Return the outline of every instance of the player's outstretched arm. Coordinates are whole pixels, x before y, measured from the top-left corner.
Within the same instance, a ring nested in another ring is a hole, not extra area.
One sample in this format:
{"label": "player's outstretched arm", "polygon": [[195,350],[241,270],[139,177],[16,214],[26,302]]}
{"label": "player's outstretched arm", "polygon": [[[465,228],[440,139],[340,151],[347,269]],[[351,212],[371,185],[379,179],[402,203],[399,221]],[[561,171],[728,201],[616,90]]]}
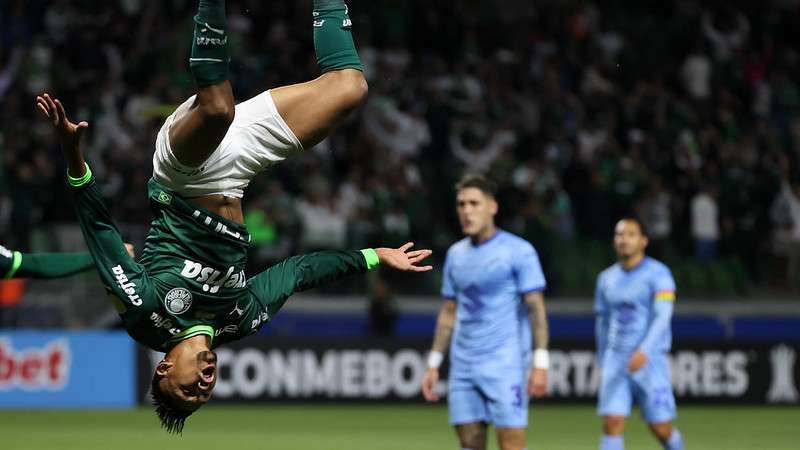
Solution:
{"label": "player's outstretched arm", "polygon": [[[50,279],[67,277],[95,268],[93,258],[89,252],[64,253],[24,253],[16,251],[12,251],[0,246],[0,273],[4,274],[5,279],[19,278]],[[126,248],[131,258],[135,257],[133,244],[125,243]]]}
{"label": "player's outstretched arm", "polygon": [[439,377],[439,368],[450,345],[451,338],[455,322],[456,312],[456,302],[452,299],[447,299],[444,303],[439,313],[437,320],[437,324],[432,346],[428,359],[428,369],[423,379],[422,386],[423,397],[428,401],[434,402],[439,400],[439,396],[436,392],[436,387]]}
{"label": "player's outstretched arm", "polygon": [[13,254],[11,265],[5,273],[5,278],[21,278],[50,279],[70,276],[93,268],[94,264],[90,254],[86,252],[82,253],[23,253],[14,251]]}
{"label": "player's outstretched arm", "polygon": [[88,129],[89,125],[86,121],[82,121],[77,124],[69,120],[62,104],[59,99],[52,97],[47,93],[36,97],[37,109],[43,117],[51,122],[58,134],[65,157],[67,161],[68,175],[74,178],[82,178],[86,173],[86,164],[80,146],[80,141],[84,132]]}
{"label": "player's outstretched arm", "polygon": [[419,264],[433,253],[429,250],[412,250],[413,243],[408,243],[398,248],[388,248],[366,249],[359,251],[343,251],[335,250],[323,251],[291,257],[273,266],[249,280],[249,284],[261,303],[267,305],[271,314],[278,311],[289,297],[295,293],[318,287],[357,273],[364,273],[381,265],[401,271],[414,272],[425,272],[431,270],[433,266],[423,266]]}

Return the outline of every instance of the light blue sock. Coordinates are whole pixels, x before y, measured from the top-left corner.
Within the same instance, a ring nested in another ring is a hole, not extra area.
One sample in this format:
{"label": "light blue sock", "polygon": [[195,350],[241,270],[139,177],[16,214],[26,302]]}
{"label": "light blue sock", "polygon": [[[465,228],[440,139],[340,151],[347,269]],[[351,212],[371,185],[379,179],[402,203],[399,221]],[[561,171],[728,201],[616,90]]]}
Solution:
{"label": "light blue sock", "polygon": [[616,436],[604,435],[601,439],[600,446],[600,450],[624,450],[624,439],[622,435]]}
{"label": "light blue sock", "polygon": [[684,446],[683,445],[682,435],[677,428],[673,428],[672,432],[669,439],[664,445],[664,450],[683,450]]}

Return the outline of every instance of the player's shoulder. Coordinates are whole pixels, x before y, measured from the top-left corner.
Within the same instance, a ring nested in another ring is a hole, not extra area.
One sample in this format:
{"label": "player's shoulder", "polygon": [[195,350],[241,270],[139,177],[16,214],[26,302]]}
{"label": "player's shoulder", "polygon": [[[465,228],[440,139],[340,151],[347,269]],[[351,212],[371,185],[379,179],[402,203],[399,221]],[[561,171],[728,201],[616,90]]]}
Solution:
{"label": "player's shoulder", "polygon": [[648,272],[657,275],[671,275],[671,271],[667,265],[660,261],[654,258],[647,256],[644,262],[646,265]]}
{"label": "player's shoulder", "polygon": [[511,250],[515,253],[523,253],[536,252],[535,248],[532,243],[523,238],[505,230],[498,230],[496,239],[498,244]]}
{"label": "player's shoulder", "polygon": [[471,245],[468,237],[466,237],[452,244],[451,244],[446,253],[447,259],[456,257],[469,249],[470,245]]}
{"label": "player's shoulder", "polygon": [[598,280],[602,280],[615,275],[622,271],[621,264],[617,262],[607,267],[601,271],[598,275]]}

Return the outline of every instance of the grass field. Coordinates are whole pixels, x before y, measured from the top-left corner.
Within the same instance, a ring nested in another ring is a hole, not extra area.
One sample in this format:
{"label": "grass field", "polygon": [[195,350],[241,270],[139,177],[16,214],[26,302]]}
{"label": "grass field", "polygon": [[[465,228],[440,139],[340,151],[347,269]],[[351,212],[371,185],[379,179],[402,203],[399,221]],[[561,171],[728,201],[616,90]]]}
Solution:
{"label": "grass field", "polygon": [[[155,416],[147,408],[131,411],[0,411],[0,449],[15,450],[72,449],[79,450],[112,449],[151,450],[166,448],[171,450],[192,449],[368,450],[437,450],[458,448],[453,432],[447,425],[446,407],[440,406],[295,406],[273,405],[254,407],[209,406],[188,421],[183,438],[169,437],[158,428]],[[800,408],[734,407],[701,407],[685,406],[679,409],[680,417],[677,423],[685,436],[686,448],[692,450],[800,450]],[[532,407],[528,441],[528,450],[569,450],[597,448],[599,422],[590,406],[546,406]],[[636,415],[626,434],[626,449],[660,449]],[[497,449],[492,441],[489,449]]]}

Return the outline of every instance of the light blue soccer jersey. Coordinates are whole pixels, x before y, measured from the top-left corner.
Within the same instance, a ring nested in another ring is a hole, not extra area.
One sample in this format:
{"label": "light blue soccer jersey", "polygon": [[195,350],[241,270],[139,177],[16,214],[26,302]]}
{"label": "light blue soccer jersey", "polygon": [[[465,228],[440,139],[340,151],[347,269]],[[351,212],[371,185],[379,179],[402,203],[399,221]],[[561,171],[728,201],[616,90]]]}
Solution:
{"label": "light blue soccer jersey", "polygon": [[442,297],[457,301],[456,322],[450,348],[451,371],[463,371],[479,367],[524,368],[531,349],[531,338],[530,327],[523,295],[530,292],[544,290],[546,283],[536,250],[528,241],[499,229],[493,238],[475,246],[468,237],[452,245],[448,251],[444,267]]}
{"label": "light blue soccer jersey", "polygon": [[[616,353],[630,353],[641,346],[656,314],[657,303],[661,301],[674,302],[676,285],[669,269],[662,263],[646,256],[639,265],[627,271],[618,263],[604,270],[598,277],[595,300],[595,312],[605,325],[598,333],[598,350]],[[664,330],[657,336],[648,350],[656,352],[666,352],[670,350],[672,337],[670,329],[667,325]]]}

